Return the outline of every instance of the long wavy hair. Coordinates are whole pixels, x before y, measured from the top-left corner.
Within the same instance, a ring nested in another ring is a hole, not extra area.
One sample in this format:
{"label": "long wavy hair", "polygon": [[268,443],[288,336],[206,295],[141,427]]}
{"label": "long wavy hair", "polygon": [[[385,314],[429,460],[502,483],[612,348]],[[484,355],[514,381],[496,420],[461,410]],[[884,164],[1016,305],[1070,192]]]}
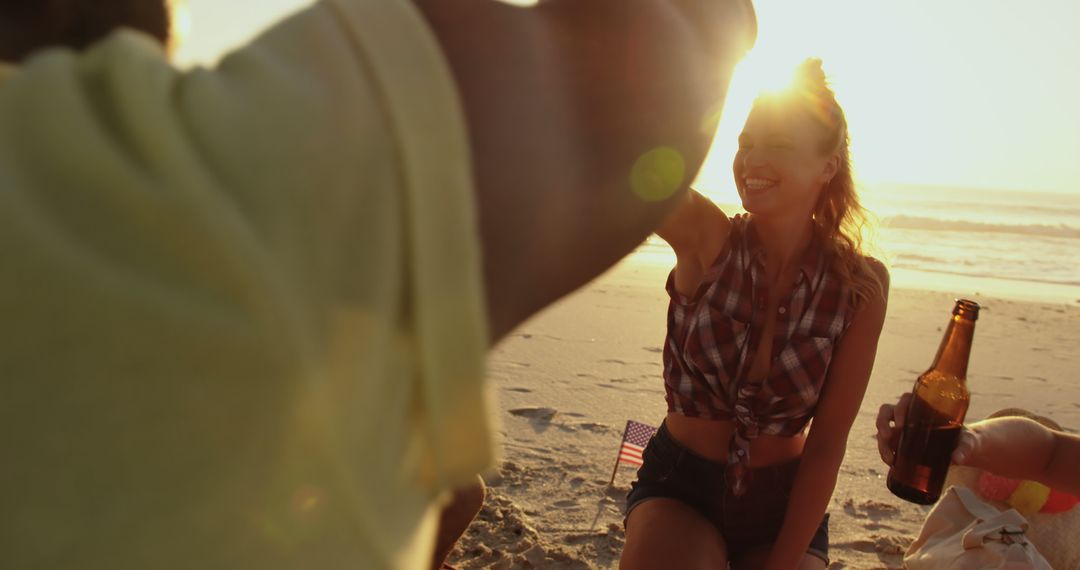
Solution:
{"label": "long wavy hair", "polygon": [[792,87],[782,95],[783,99],[806,110],[823,129],[820,151],[826,155],[836,154],[839,158],[838,170],[822,191],[812,213],[814,231],[830,255],[833,266],[842,278],[852,286],[857,304],[875,297],[883,297],[885,289],[878,272],[871,266],[872,260],[864,251],[863,230],[868,224],[868,214],[860,203],[853,175],[847,119],[825,75],[820,58],[806,59],[797,69]]}
{"label": "long wavy hair", "polygon": [[169,44],[171,29],[171,0],[2,0],[0,4],[0,61],[18,63],[33,52],[50,47],[66,47],[81,51],[120,27],[128,27],[147,33],[165,45]]}

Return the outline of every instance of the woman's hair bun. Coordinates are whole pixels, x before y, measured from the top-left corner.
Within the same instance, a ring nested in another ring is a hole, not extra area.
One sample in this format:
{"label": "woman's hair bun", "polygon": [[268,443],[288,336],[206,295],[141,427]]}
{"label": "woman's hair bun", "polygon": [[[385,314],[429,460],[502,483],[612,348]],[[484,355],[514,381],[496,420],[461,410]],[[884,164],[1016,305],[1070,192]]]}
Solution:
{"label": "woman's hair bun", "polygon": [[823,91],[829,89],[828,81],[822,66],[822,60],[819,58],[808,58],[796,67],[795,74],[794,83],[801,88],[817,92]]}

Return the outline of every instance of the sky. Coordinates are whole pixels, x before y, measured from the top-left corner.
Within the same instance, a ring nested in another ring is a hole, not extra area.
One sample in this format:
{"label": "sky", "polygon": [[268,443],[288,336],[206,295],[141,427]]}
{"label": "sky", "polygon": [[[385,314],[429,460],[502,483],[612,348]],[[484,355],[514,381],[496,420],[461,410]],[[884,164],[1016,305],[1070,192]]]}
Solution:
{"label": "sky", "polygon": [[[758,44],[736,71],[715,145],[695,185],[722,202],[736,202],[729,165],[751,100],[759,89],[789,75],[796,63],[809,56],[820,57],[849,119],[855,167],[860,181],[1080,193],[1080,32],[1080,3],[1076,0],[887,0],[760,0],[755,3],[759,21]],[[309,4],[311,0],[187,0],[191,26],[176,58],[183,64],[210,63],[233,46],[240,45],[283,15]]]}

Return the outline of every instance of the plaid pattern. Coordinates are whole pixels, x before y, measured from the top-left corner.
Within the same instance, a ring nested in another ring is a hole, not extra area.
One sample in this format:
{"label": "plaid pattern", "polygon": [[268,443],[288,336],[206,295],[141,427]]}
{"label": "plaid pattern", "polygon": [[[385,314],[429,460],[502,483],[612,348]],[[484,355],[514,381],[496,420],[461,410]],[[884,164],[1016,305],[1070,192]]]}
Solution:
{"label": "plaid pattern", "polygon": [[765,281],[764,248],[750,228],[750,216],[735,216],[727,244],[692,297],[683,296],[674,289],[673,272],[666,283],[669,294],[668,331],[663,354],[667,409],[690,417],[736,421],[738,426],[729,454],[729,468],[733,489],[737,495],[745,485],[750,441],[761,434],[791,436],[800,433],[813,415],[832,355],[833,347],[855,315],[850,287],[831,271],[821,248],[812,245],[804,252],[794,287],[788,296],[780,300],[775,328],[768,377],[754,383],[745,378],[761,339],[767,315],[763,314],[768,295]]}

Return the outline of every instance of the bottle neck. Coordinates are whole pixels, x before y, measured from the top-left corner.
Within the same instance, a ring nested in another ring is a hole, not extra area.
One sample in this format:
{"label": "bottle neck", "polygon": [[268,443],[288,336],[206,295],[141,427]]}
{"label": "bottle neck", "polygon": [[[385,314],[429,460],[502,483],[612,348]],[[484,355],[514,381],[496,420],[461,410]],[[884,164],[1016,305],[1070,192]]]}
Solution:
{"label": "bottle neck", "polygon": [[953,316],[944,335],[940,346],[931,368],[950,376],[965,380],[973,338],[975,321],[961,314]]}

